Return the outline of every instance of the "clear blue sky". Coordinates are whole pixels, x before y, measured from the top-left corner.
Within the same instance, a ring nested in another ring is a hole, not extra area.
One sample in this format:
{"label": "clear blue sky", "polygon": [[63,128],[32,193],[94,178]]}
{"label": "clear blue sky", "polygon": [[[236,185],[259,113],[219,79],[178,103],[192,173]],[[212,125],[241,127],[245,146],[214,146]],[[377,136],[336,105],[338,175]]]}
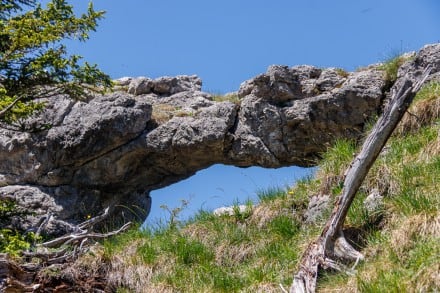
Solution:
{"label": "clear blue sky", "polygon": [[[142,0],[112,1],[94,0],[95,9],[107,11],[106,17],[87,43],[69,43],[72,52],[83,55],[87,61],[97,64],[115,79],[124,76],[140,76],[157,77],[167,75],[196,74],[203,79],[203,90],[218,93],[224,93],[237,90],[241,82],[266,71],[268,66],[274,64],[292,65],[307,64],[323,67],[339,67],[349,70],[383,60],[399,52],[417,50],[425,44],[440,42],[440,0],[305,0],[301,1],[287,0],[264,1],[232,0],[215,1],[199,0],[158,0],[154,1]],[[201,207],[212,208],[209,204],[215,198],[219,199],[217,205],[230,204],[236,197],[243,201],[248,197],[255,198],[256,189],[274,185],[291,184],[295,179],[309,171],[297,168],[284,168],[280,170],[243,169],[221,166],[216,166],[201,172],[191,179],[174,186],[164,191],[152,193],[153,201],[152,219],[161,215],[159,205],[166,204],[174,208],[177,199],[192,197],[188,214]],[[84,10],[86,1],[70,1],[79,11]]]}

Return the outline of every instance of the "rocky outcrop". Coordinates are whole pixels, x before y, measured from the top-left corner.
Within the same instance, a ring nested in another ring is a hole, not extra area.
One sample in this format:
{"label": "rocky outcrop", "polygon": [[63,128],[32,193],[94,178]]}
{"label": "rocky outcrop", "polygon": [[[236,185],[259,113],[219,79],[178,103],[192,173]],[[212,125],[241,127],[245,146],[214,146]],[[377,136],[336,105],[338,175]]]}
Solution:
{"label": "rocky outcrop", "polygon": [[[23,132],[6,127],[0,128],[0,197],[13,199],[23,208],[32,209],[33,214],[24,221],[14,223],[22,228],[35,226],[39,218],[49,212],[54,215],[52,223],[53,231],[96,214],[111,205],[115,217],[129,219],[136,217],[141,220],[147,215],[150,207],[149,191],[165,186],[191,176],[197,171],[216,163],[228,164],[245,167],[250,166],[278,167],[290,165],[311,166],[331,142],[339,137],[360,138],[366,121],[380,112],[387,91],[383,73],[376,65],[350,74],[336,68],[322,69],[310,66],[271,66],[267,72],[243,83],[238,91],[239,103],[226,101],[219,102],[209,93],[201,92],[201,80],[195,76],[166,77],[153,80],[148,78],[124,78],[116,81],[118,91],[86,101],[73,101],[67,97],[61,96],[46,101],[47,105],[45,110],[22,124],[33,131]],[[435,65],[434,73],[440,71],[440,45],[423,47],[413,62]],[[412,70],[409,62],[404,68]]]}
{"label": "rocky outcrop", "polygon": [[169,96],[180,92],[189,91],[200,91],[201,89],[202,83],[201,79],[194,75],[195,76],[186,76],[166,77],[162,77],[154,80],[147,77],[129,78],[123,78],[116,81],[116,84],[121,87],[128,86],[128,93],[136,95],[148,94],[153,93],[153,94]]}

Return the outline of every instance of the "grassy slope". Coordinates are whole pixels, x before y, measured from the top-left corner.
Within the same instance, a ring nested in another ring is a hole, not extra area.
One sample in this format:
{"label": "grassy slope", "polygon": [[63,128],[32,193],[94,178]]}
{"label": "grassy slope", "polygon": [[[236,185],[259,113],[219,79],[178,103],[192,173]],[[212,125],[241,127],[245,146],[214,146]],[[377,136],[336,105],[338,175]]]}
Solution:
{"label": "grassy slope", "polygon": [[[192,221],[183,224],[176,221],[154,232],[135,229],[114,238],[95,248],[93,257],[85,256],[76,263],[77,268],[91,272],[105,268],[110,283],[120,292],[280,292],[279,283],[288,289],[302,253],[309,242],[318,237],[327,215],[313,224],[303,225],[303,216],[312,195],[330,194],[333,201],[340,191],[343,173],[356,151],[355,142],[339,141],[324,154],[317,176],[299,182],[289,190],[268,190],[260,194],[261,203],[241,213],[238,208],[232,216],[217,216],[201,211]],[[419,93],[410,111],[371,170],[351,208],[346,223],[346,232],[353,239],[354,245],[366,255],[366,260],[357,267],[354,275],[324,271],[317,282],[320,292],[426,292],[440,290],[440,86],[437,82],[428,86]],[[383,205],[370,212],[364,206],[363,201],[372,190],[378,190],[384,197]]]}

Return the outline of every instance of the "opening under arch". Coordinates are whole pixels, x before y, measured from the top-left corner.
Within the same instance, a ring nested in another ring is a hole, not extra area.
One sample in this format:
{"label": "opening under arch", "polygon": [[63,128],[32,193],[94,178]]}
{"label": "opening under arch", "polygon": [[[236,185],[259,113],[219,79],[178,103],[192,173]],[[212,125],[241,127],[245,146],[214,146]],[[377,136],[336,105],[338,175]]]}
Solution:
{"label": "opening under arch", "polygon": [[254,167],[242,168],[219,164],[217,164],[199,171],[191,177],[161,189],[155,190],[150,193],[152,200],[151,212],[143,225],[154,226],[161,222],[164,223],[168,221],[169,213],[160,206],[165,206],[170,210],[181,206],[183,200],[188,200],[188,205],[179,214],[179,220],[187,220],[200,210],[211,211],[222,206],[230,206],[237,203],[244,204],[248,199],[257,204],[258,200],[257,192],[260,190],[266,190],[272,187],[279,187],[284,188],[292,185],[298,180],[314,173],[317,168],[304,168],[295,166],[272,169],[259,167]]}

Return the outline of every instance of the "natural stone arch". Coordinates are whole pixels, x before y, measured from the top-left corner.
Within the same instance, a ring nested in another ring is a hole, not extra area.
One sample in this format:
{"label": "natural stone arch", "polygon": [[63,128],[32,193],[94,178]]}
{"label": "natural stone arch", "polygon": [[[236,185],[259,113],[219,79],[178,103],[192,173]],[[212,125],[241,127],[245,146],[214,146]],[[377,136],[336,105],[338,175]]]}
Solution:
{"label": "natural stone arch", "polygon": [[16,199],[22,206],[31,206],[37,214],[21,223],[23,229],[34,225],[40,216],[50,211],[55,216],[54,227],[58,227],[65,222],[77,222],[110,206],[113,217],[133,218],[138,213],[145,217],[150,207],[149,192],[191,176],[197,171],[217,163],[246,167],[250,166],[277,167],[293,165],[312,166],[330,143],[338,137],[357,138],[361,136],[365,122],[380,112],[385,90],[385,83],[382,72],[375,66],[356,72],[343,74],[334,68],[321,69],[310,66],[271,66],[267,72],[243,83],[237,93],[239,103],[230,101],[216,102],[212,95],[201,91],[201,80],[194,76],[165,77],[154,80],[143,78],[121,78],[116,92],[86,101],[73,101],[64,96],[48,101],[46,110],[24,124],[29,129],[36,129],[40,125],[52,124],[49,129],[33,132],[22,132],[4,128],[0,129],[0,158],[3,162],[0,169],[0,196]]}

